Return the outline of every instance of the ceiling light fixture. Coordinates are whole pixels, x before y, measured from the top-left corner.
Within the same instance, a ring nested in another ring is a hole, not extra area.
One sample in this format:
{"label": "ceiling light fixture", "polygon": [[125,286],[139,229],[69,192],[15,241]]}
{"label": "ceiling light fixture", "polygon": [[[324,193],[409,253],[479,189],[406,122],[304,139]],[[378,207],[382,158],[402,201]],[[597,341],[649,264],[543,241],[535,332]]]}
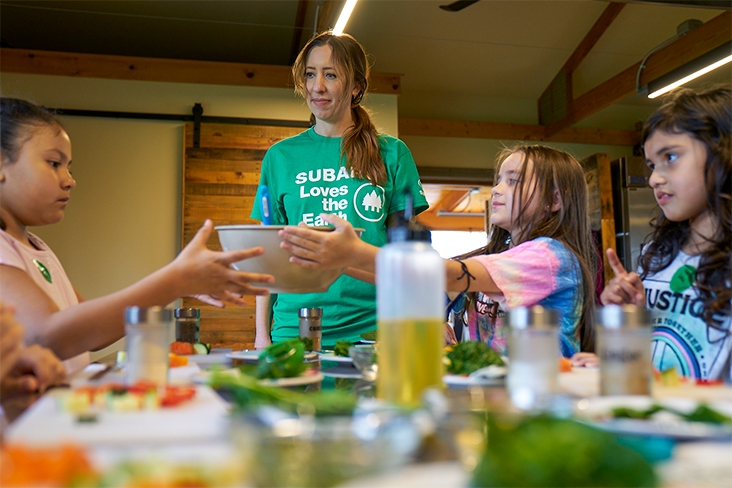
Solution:
{"label": "ceiling light fixture", "polygon": [[646,62],[652,54],[703,24],[700,20],[690,19],[677,26],[677,34],[649,51],[641,62],[636,75],[636,92],[641,93],[646,92],[649,99],[653,99],[732,61],[732,42],[725,43],[671,71],[644,86],[640,86],[641,71],[646,68]]}
{"label": "ceiling light fixture", "polygon": [[332,32],[335,35],[342,35],[344,31],[345,27],[358,0],[347,0]]}
{"label": "ceiling light fixture", "polygon": [[648,83],[648,98],[653,99],[666,93],[677,87],[689,82],[726,64],[732,62],[732,42],[728,42],[709,52],[673,71],[653,81]]}

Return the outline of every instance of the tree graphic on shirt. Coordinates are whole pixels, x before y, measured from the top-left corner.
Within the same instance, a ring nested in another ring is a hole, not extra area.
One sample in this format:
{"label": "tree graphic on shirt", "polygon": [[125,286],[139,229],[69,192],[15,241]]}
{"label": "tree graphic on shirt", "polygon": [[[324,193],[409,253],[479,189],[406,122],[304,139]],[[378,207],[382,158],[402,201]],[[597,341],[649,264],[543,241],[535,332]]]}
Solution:
{"label": "tree graphic on shirt", "polygon": [[365,210],[375,212],[380,212],[383,205],[382,199],[374,189],[372,192],[365,195],[363,199],[362,204]]}

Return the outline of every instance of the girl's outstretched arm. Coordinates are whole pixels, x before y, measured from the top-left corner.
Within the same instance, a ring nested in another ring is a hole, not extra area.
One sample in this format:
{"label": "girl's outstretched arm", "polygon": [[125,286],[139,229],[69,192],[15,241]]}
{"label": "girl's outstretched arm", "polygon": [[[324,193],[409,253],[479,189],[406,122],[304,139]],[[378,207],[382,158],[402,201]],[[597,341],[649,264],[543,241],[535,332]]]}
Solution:
{"label": "girl's outstretched arm", "polygon": [[26,327],[26,342],[30,344],[37,343],[49,348],[62,359],[67,359],[86,351],[103,348],[124,336],[123,310],[129,306],[149,307],[154,306],[164,306],[181,297],[202,294],[208,294],[230,303],[245,304],[240,295],[260,295],[268,293],[266,289],[249,286],[250,282],[273,283],[273,276],[236,271],[230,265],[235,262],[263,254],[263,248],[224,252],[214,252],[205,246],[213,228],[212,222],[207,221],[191,241],[171,263],[123,290],[60,310],[52,300],[21,269],[3,266],[0,275],[0,287],[3,291],[3,300],[15,307],[17,319]]}
{"label": "girl's outstretched arm", "polygon": [[609,263],[615,275],[608,283],[601,293],[600,299],[603,305],[618,304],[616,305],[631,304],[641,307],[645,306],[645,297],[644,288],[641,280],[636,272],[628,273],[623,266],[614,250],[609,247],[606,251]]}

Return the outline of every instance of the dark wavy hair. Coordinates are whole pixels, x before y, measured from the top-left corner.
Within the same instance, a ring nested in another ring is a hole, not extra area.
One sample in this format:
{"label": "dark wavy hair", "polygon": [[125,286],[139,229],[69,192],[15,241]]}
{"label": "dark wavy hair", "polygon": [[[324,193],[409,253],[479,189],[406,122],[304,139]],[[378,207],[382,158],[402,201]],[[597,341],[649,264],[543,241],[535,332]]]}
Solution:
{"label": "dark wavy hair", "polygon": [[[516,245],[541,237],[553,238],[563,243],[575,256],[579,264],[583,293],[575,298],[581,301],[582,312],[579,327],[580,350],[594,352],[595,273],[597,256],[590,228],[588,191],[583,168],[578,160],[566,152],[545,145],[519,145],[503,149],[497,156],[495,172],[496,177],[504,161],[514,153],[522,153],[523,159],[518,181],[518,191],[514,193],[513,209],[518,209],[515,222],[523,231],[512,244]],[[490,225],[487,246],[456,258],[461,259],[477,255],[499,253],[509,249],[511,242],[511,233],[507,230]],[[560,208],[556,213],[550,210],[558,197]],[[532,200],[536,201],[535,211],[529,212],[528,207]]]}
{"label": "dark wavy hair", "polygon": [[[704,167],[704,180],[707,191],[707,209],[719,226],[714,235],[706,238],[708,245],[701,255],[696,275],[696,287],[704,306],[703,318],[709,327],[720,328],[720,321],[715,315],[730,316],[732,295],[732,170],[732,89],[728,86],[718,86],[702,91],[682,89],[672,93],[667,101],[646,121],[642,134],[642,145],[657,131],[673,134],[687,134],[702,143],[706,149],[707,157]],[[662,214],[651,220],[652,233],[649,237],[645,251],[638,259],[642,278],[665,269],[676,257],[689,238],[691,230],[689,221],[672,222]]]}

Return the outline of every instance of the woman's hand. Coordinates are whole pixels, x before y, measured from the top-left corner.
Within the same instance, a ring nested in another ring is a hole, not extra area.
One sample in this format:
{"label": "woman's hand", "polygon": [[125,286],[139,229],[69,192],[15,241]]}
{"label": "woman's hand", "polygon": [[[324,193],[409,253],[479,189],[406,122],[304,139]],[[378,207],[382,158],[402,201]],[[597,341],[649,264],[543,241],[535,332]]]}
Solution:
{"label": "woman's hand", "polygon": [[4,378],[14,365],[18,359],[23,348],[24,329],[15,319],[13,308],[0,302],[0,379]]}
{"label": "woman's hand", "polygon": [[608,262],[616,276],[608,282],[601,294],[600,299],[603,305],[618,304],[616,305],[631,304],[641,307],[645,306],[645,299],[644,288],[641,280],[636,272],[628,273],[622,265],[614,250],[610,248],[605,251],[608,258]]}
{"label": "woman's hand", "polygon": [[279,231],[278,235],[283,241],[279,246],[291,253],[290,262],[294,263],[306,268],[317,269],[336,269],[345,268],[350,266],[359,269],[364,269],[362,265],[368,266],[370,260],[372,270],[375,251],[373,255],[368,248],[372,247],[361,240],[350,223],[332,214],[321,214],[320,217],[327,222],[334,225],[335,230],[331,231],[314,230],[303,224],[296,227],[290,225]]}
{"label": "woman's hand", "polygon": [[250,273],[239,271],[232,268],[232,263],[262,255],[266,251],[261,247],[235,251],[221,252],[213,251],[207,248],[206,244],[213,230],[213,223],[208,219],[191,241],[171,264],[177,271],[181,289],[180,296],[207,295],[222,302],[240,305],[246,305],[243,295],[265,295],[270,292],[265,288],[251,286],[250,282],[274,284],[274,277],[268,274]]}

